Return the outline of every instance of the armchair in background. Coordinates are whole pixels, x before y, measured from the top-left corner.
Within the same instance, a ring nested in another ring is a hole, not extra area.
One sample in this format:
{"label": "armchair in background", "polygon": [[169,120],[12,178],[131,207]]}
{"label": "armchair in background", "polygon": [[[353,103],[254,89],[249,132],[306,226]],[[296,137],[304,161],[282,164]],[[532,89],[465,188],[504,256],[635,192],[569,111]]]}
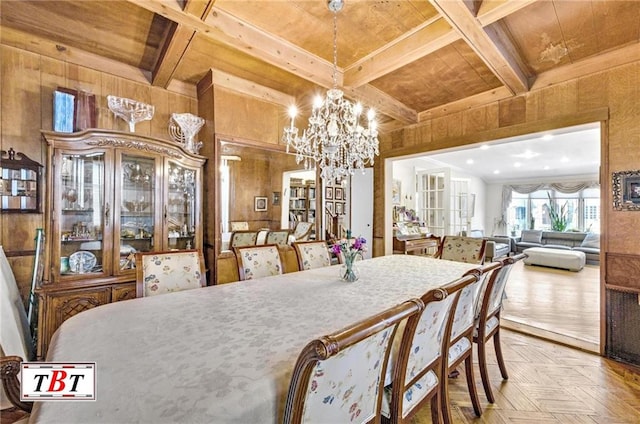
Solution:
{"label": "armchair in background", "polygon": [[[490,262],[494,261],[498,258],[509,256],[513,252],[515,252],[515,241],[507,236],[497,236],[485,237],[482,230],[470,230],[468,237],[481,238],[487,241],[485,252],[485,261]],[[466,231],[462,231],[461,235],[466,237]]]}

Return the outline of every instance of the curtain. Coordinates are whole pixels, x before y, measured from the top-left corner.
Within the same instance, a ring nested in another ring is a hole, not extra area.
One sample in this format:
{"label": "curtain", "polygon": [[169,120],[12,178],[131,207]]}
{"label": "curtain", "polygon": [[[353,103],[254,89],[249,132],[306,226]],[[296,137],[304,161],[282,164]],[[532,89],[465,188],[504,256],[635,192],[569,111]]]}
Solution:
{"label": "curtain", "polygon": [[497,229],[505,234],[507,229],[506,216],[507,209],[512,200],[512,192],[515,191],[522,194],[529,194],[541,190],[548,189],[558,191],[565,194],[574,193],[588,188],[599,187],[599,183],[596,181],[584,181],[583,182],[561,183],[518,184],[503,185],[502,194],[502,206],[500,219],[496,225]]}

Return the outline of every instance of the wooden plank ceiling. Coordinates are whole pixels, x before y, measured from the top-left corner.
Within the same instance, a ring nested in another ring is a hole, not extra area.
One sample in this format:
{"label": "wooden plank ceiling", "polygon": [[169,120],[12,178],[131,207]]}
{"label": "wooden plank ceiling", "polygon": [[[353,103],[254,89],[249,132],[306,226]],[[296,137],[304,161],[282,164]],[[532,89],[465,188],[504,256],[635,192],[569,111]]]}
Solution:
{"label": "wooden plank ceiling", "polygon": [[[345,0],[345,7],[338,15],[338,82],[348,96],[375,107],[382,116],[382,131],[419,122],[450,110],[468,108],[479,102],[504,98],[640,59],[640,1],[542,0]],[[168,87],[174,80],[196,85],[212,68],[218,76],[230,75],[226,84],[247,80],[296,98],[300,107],[309,104],[313,95],[332,85],[333,17],[324,0],[218,0],[32,1],[20,0],[1,2],[2,43],[49,55],[67,54],[66,59],[88,67],[98,67],[126,77],[136,71],[155,86]]]}

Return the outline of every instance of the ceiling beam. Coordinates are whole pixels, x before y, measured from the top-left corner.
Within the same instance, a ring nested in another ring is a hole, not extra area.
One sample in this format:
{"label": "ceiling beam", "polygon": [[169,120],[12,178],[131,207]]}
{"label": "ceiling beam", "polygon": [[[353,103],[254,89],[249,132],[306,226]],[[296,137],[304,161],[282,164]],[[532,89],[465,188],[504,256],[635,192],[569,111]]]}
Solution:
{"label": "ceiling beam", "polygon": [[477,18],[481,25],[484,27],[504,18],[505,17],[522,9],[539,0],[490,0],[492,1],[484,0],[481,4],[477,14]]}
{"label": "ceiling beam", "polygon": [[[152,85],[166,88],[169,84],[181,60],[188,48],[192,39],[196,32],[185,25],[173,23],[173,27],[169,32],[161,49],[152,74]],[[184,8],[184,12],[204,20],[210,12],[216,0],[188,0]]]}
{"label": "ceiling beam", "polygon": [[367,106],[373,108],[377,113],[381,113],[406,124],[418,123],[418,116],[416,111],[408,107],[399,101],[369,84],[355,88],[345,88],[345,93],[348,97],[356,99],[360,101]]}
{"label": "ceiling beam", "polygon": [[136,5],[163,16],[172,21],[182,25],[218,42],[240,50],[251,56],[259,59],[285,70],[295,75],[325,87],[331,87],[333,83],[332,74],[333,66],[330,62],[311,54],[299,47],[236,18],[226,12],[214,7],[211,12],[204,21],[197,17],[184,12],[175,0],[170,2],[158,0],[126,0]]}
{"label": "ceiling beam", "polygon": [[211,83],[217,86],[243,94],[287,107],[291,105],[295,104],[295,97],[267,87],[258,84],[252,81],[240,78],[216,69],[211,68]]}
{"label": "ceiling beam", "polygon": [[150,80],[150,73],[134,66],[130,65],[73,47],[58,43],[50,39],[41,37],[21,30],[6,26],[0,25],[0,30],[2,33],[2,44],[13,47],[72,64],[125,78],[135,82],[148,85]]}
{"label": "ceiling beam", "polygon": [[[176,2],[169,2],[158,0],[127,0],[133,3],[214,40],[243,51],[248,54],[321,86],[328,88],[333,86],[333,64],[306,51],[295,45],[270,34],[234,17],[226,12],[214,7],[204,21],[180,9]],[[405,123],[417,123],[417,113],[393,98],[372,87],[364,86],[357,89],[344,91],[349,95],[364,101],[379,112]],[[338,84],[342,85],[343,73],[338,69]]]}
{"label": "ceiling beam", "polygon": [[576,62],[547,71],[538,75],[532,85],[531,89],[535,90],[582,77],[634,62],[640,61],[640,43],[634,43],[618,49],[592,57],[587,58]]}
{"label": "ceiling beam", "polygon": [[520,94],[525,92],[529,89],[527,78],[518,65],[518,61],[508,50],[515,51],[509,40],[503,38],[495,39],[497,33],[490,34],[485,31],[480,23],[462,1],[440,0],[429,0],[438,11],[461,35],[466,42],[505,86],[514,94]]}
{"label": "ceiling beam", "polygon": [[446,20],[439,17],[433,20],[427,21],[412,31],[407,33],[349,66],[344,69],[344,85],[350,87],[358,87],[376,79],[440,49],[459,39],[461,35],[454,31]]}
{"label": "ceiling beam", "polygon": [[456,101],[426,110],[418,113],[418,121],[422,122],[454,113],[471,109],[475,107],[484,105],[511,97],[512,95],[509,89],[505,87],[500,87],[495,89],[490,90]]}

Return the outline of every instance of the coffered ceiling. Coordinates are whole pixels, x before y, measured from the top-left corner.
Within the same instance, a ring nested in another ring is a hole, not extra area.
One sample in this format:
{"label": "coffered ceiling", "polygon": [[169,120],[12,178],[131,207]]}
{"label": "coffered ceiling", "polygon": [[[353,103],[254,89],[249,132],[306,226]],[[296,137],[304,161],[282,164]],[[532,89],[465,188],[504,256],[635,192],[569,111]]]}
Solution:
{"label": "coffered ceiling", "polygon": [[[348,0],[338,16],[338,80],[348,96],[378,109],[384,131],[419,122],[424,119],[508,97],[640,59],[640,1],[541,0],[386,0]],[[211,69],[229,85],[244,80],[294,97],[301,109],[311,103],[312,95],[332,85],[332,15],[323,0],[212,0],[46,1],[2,0],[1,6],[2,43],[126,76],[134,75],[164,88],[175,82],[195,84]]]}

